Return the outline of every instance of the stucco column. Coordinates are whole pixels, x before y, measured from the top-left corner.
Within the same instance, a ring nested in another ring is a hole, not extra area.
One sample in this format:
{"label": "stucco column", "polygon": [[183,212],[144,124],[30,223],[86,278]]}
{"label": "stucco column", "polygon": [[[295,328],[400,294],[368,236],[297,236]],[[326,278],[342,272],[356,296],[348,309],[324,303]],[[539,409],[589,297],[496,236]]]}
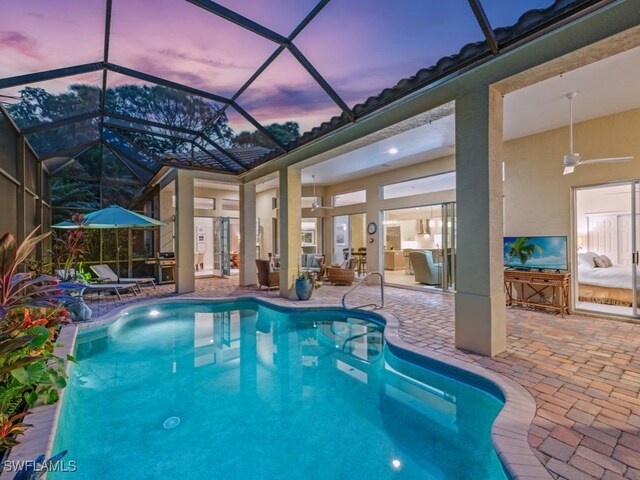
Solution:
{"label": "stucco column", "polygon": [[280,295],[286,298],[295,299],[294,282],[299,267],[301,254],[301,170],[288,167],[279,171],[279,223],[280,245]]}
{"label": "stucco column", "polygon": [[249,184],[241,184],[239,188],[240,204],[240,270],[239,283],[241,286],[256,285],[256,268],[255,264],[256,256],[256,184]]}
{"label": "stucco column", "polygon": [[176,202],[175,213],[176,217],[175,224],[175,241],[177,266],[176,293],[189,293],[195,291],[194,241],[194,189],[193,178],[189,172],[182,170],[178,170],[175,181],[175,188]]}
{"label": "stucco column", "polygon": [[505,302],[502,259],[503,239],[502,129],[503,105],[501,93],[491,88],[483,87],[475,91],[462,93],[456,100],[456,187],[457,209],[457,276],[455,306],[455,343],[457,347],[488,356],[499,355],[506,347]]}
{"label": "stucco column", "polygon": [[[378,186],[377,188],[367,188],[367,198],[366,217],[367,231],[365,239],[367,251],[367,273],[374,272],[379,272],[384,274],[384,257],[383,246],[384,242],[383,231],[383,215],[380,209],[381,195],[381,190]],[[380,279],[376,276],[368,277],[367,284],[380,284]],[[368,225],[372,222],[376,224],[377,230],[374,234],[370,234],[368,230]]]}

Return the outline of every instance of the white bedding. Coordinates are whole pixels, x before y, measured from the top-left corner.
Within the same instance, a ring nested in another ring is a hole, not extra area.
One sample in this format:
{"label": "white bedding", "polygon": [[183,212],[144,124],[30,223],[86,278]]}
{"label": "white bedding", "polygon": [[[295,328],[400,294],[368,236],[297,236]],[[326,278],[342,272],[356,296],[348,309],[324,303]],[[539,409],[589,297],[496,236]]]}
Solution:
{"label": "white bedding", "polygon": [[[632,265],[616,265],[606,268],[591,267],[588,265],[578,264],[578,283],[602,287],[632,289]],[[639,274],[636,282],[640,289],[640,275]]]}

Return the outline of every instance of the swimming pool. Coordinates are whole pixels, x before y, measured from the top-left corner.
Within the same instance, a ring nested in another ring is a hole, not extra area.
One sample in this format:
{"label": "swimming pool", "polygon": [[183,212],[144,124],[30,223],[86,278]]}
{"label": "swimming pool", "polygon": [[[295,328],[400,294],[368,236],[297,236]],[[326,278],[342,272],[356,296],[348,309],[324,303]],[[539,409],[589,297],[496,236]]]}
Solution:
{"label": "swimming pool", "polygon": [[[332,310],[295,312],[271,308],[259,303],[245,301],[221,304],[194,301],[133,308],[112,325],[79,333],[75,351],[78,363],[72,366],[60,414],[53,451],[69,450],[66,460],[75,460],[77,467],[72,479],[303,479],[503,479],[507,478],[490,441],[491,425],[504,404],[496,393],[473,385],[473,378],[461,376],[462,381],[397,357],[383,341],[383,323],[375,315]],[[55,480],[72,475],[52,472],[47,478]]]}

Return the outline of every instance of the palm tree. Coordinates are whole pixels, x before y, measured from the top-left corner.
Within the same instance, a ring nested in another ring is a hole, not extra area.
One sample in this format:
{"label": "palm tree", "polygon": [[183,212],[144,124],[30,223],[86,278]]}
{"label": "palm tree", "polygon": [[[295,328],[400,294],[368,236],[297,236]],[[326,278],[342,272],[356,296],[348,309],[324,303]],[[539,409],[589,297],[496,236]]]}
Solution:
{"label": "palm tree", "polygon": [[517,257],[523,266],[536,252],[543,253],[543,249],[538,245],[530,242],[530,237],[519,237],[513,242],[508,245],[509,249],[507,253],[508,258],[505,264],[508,265],[513,257]]}

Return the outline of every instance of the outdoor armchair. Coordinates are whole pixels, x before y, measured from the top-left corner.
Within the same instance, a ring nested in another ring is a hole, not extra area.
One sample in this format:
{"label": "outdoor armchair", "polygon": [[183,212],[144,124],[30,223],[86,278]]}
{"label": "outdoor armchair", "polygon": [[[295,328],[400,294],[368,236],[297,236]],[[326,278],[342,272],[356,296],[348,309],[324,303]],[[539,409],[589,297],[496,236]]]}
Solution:
{"label": "outdoor armchair", "polygon": [[429,285],[440,285],[442,280],[442,272],[441,274],[442,265],[438,263],[434,263],[432,252],[428,251],[411,251],[409,256],[414,273],[416,282]]}
{"label": "outdoor armchair", "polygon": [[268,260],[257,259],[255,260],[257,271],[258,290],[265,286],[268,290],[272,288],[279,288],[279,271],[270,271],[270,266]]}
{"label": "outdoor armchair", "polygon": [[355,269],[357,265],[357,260],[353,257],[348,260],[345,267],[339,266],[327,266],[325,271],[326,271],[327,278],[330,283],[336,285],[351,285],[355,278]]}

